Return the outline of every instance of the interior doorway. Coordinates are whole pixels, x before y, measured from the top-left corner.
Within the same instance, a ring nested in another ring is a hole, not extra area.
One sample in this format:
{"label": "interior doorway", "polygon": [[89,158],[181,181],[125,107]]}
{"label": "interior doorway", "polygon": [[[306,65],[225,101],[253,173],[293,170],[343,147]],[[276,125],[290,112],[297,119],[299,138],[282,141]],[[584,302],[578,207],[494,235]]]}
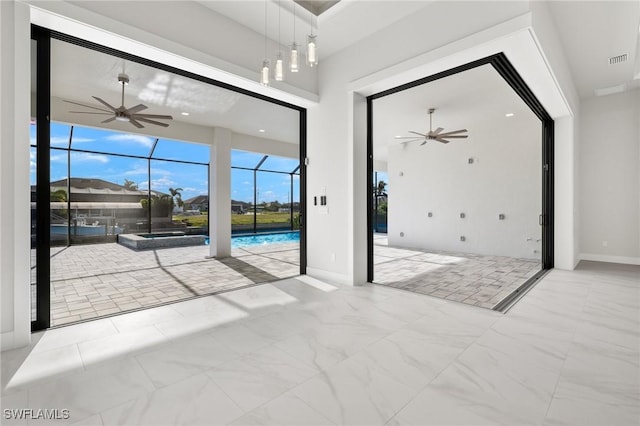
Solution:
{"label": "interior doorway", "polygon": [[[553,187],[552,146],[553,122],[505,57],[500,54],[367,97],[369,173],[368,281],[491,309],[504,310],[553,265],[552,239]],[[386,232],[382,232],[378,223],[382,204],[387,217]],[[379,184],[381,174],[388,180]]]}

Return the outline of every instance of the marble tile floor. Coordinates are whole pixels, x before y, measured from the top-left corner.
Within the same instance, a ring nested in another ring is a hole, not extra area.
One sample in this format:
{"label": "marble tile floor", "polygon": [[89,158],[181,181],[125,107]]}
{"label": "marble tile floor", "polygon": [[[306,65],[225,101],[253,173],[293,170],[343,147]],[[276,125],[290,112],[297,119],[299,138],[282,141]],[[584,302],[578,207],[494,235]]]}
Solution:
{"label": "marble tile floor", "polygon": [[[33,334],[31,346],[0,353],[3,425],[75,424],[80,425],[601,425],[640,425],[640,267],[584,262],[574,271],[552,270],[506,314],[380,285],[342,286],[303,276]],[[69,418],[51,421],[6,418],[20,409],[68,410]]]}
{"label": "marble tile floor", "polygon": [[224,259],[208,259],[209,246],[179,247],[140,251],[135,251],[115,243],[108,244],[80,245],[63,248],[52,248],[51,269],[51,315],[52,327],[88,319],[164,304],[198,296],[299,275],[299,243],[281,243],[262,246],[250,246],[232,249],[232,257]]}
{"label": "marble tile floor", "polygon": [[522,259],[501,256],[492,256],[455,252],[411,249],[390,247],[384,234],[375,234],[374,239],[374,279],[375,283],[490,309],[495,306],[541,269],[540,260]]}

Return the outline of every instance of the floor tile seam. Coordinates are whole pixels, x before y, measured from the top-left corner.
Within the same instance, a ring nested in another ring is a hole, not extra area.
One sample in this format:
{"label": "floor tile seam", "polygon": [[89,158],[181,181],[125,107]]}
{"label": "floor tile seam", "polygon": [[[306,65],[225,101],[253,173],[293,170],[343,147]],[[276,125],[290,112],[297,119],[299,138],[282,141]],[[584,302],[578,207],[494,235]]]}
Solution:
{"label": "floor tile seam", "polygon": [[[233,360],[230,360],[220,364],[220,365],[209,368],[203,372],[211,382],[213,382],[218,389],[224,394],[238,407],[242,414],[233,420],[228,423],[230,423],[264,405],[269,403],[275,399],[290,391],[299,385],[299,383],[285,390],[262,404],[249,410],[245,411],[233,397],[227,393],[223,386],[213,377],[208,373],[218,369],[228,363],[238,361],[242,362],[246,364],[246,361],[244,360],[250,353],[244,354],[240,357]],[[268,344],[270,345],[263,346],[262,349],[272,345],[273,344]],[[315,378],[315,375],[311,376]],[[304,381],[305,382],[311,378]],[[256,351],[252,351],[252,353]]]}
{"label": "floor tile seam", "polygon": [[[140,395],[136,395],[136,396],[123,402],[120,402],[110,406],[99,412],[94,414],[99,415],[102,422],[103,426],[108,424],[104,421],[104,419],[103,414],[122,405],[128,404],[130,403],[134,404],[143,396],[141,393]],[[147,391],[144,395],[145,397],[149,395],[155,391]],[[83,420],[88,418],[92,416],[90,415],[86,417]],[[72,423],[71,426],[74,424],[76,423]]]}
{"label": "floor tile seam", "polygon": [[[552,393],[548,403],[544,416],[543,420],[544,422],[547,418],[550,410],[554,400],[555,400],[559,385],[562,378],[565,370],[566,363],[570,353],[575,344],[578,331],[578,324],[576,327],[572,327],[571,332],[571,336],[569,344],[564,354],[564,358],[560,367],[558,371],[556,382]],[[589,290],[585,296],[581,298],[581,306],[579,312],[580,312],[578,321],[580,321],[583,315],[588,295],[591,293],[591,284]],[[540,283],[544,282],[545,277],[544,276]],[[526,299],[522,301],[526,304]]]}
{"label": "floor tile seam", "polygon": [[[551,407],[556,397],[561,379],[562,379],[562,374],[565,369],[565,367],[570,349],[573,345],[573,340],[568,348],[558,372],[555,385],[544,414],[543,421],[544,422],[547,420]],[[572,340],[575,338],[573,336]]]}
{"label": "floor tile seam", "polygon": [[486,328],[485,331],[473,339],[467,346],[467,347],[459,351],[459,353],[448,362],[447,365],[440,369],[440,370],[423,388],[420,392],[424,391],[425,388],[429,386],[443,374],[447,370],[455,363],[477,343],[486,333],[490,331],[495,321],[491,325]]}

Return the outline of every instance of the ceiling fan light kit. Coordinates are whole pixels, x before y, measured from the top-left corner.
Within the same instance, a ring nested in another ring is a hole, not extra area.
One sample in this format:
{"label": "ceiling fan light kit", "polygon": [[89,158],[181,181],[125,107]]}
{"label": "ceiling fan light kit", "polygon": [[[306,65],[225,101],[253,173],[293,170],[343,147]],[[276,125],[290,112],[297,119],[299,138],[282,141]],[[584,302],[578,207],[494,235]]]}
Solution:
{"label": "ceiling fan light kit", "polygon": [[436,109],[436,108],[428,108],[429,120],[429,132],[423,133],[412,131],[408,132],[420,137],[413,136],[403,137],[396,137],[396,139],[406,139],[401,143],[406,143],[414,141],[422,140],[421,145],[425,145],[428,141],[433,140],[445,144],[450,143],[449,139],[461,139],[466,138],[469,136],[461,134],[469,131],[466,129],[462,129],[441,133],[445,128],[439,127],[433,131],[432,126],[432,116]]}
{"label": "ceiling fan light kit", "polygon": [[138,128],[144,128],[143,123],[151,124],[167,128],[169,124],[158,121],[159,119],[168,120],[174,119],[171,115],[147,114],[142,114],[139,112],[148,108],[145,104],[139,104],[130,108],[125,107],[124,100],[125,87],[129,82],[129,76],[123,72],[118,75],[118,82],[122,85],[121,98],[121,106],[116,108],[101,98],[96,96],[91,96],[106,108],[102,108],[83,104],[71,101],[65,100],[65,102],[89,108],[101,112],[85,111],[68,111],[71,113],[91,114],[100,115],[110,115],[112,116],[100,122],[104,124],[114,121],[123,122],[128,122]]}

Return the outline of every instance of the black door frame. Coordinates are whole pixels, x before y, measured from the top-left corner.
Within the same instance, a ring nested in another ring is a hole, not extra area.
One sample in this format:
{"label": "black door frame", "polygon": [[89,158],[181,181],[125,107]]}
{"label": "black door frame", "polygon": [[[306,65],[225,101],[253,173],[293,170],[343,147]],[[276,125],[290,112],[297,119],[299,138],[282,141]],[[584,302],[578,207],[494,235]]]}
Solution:
{"label": "black door frame", "polygon": [[[31,38],[37,42],[36,83],[37,87],[36,102],[37,136],[37,188],[48,188],[50,175],[50,107],[51,89],[50,85],[51,39],[55,39],[165,71],[229,90],[277,105],[295,110],[299,112],[300,206],[300,275],[306,274],[307,259],[306,198],[307,165],[305,160],[307,151],[307,112],[306,108],[264,95],[207,77],[161,63],[60,32],[32,24],[31,29]],[[31,332],[50,328],[50,191],[36,191],[36,260],[37,264],[36,275],[36,319],[31,322]]]}
{"label": "black door frame", "polygon": [[373,184],[373,100],[390,95],[478,67],[489,64],[497,71],[541,121],[542,127],[542,201],[540,221],[542,228],[542,267],[540,271],[508,296],[493,309],[501,311],[507,307],[549,270],[554,267],[554,121],[508,59],[503,52],[483,58],[371,95],[366,98],[367,104],[367,251],[368,255],[367,264],[367,281],[372,283],[374,279],[373,208],[373,201],[371,195]]}

